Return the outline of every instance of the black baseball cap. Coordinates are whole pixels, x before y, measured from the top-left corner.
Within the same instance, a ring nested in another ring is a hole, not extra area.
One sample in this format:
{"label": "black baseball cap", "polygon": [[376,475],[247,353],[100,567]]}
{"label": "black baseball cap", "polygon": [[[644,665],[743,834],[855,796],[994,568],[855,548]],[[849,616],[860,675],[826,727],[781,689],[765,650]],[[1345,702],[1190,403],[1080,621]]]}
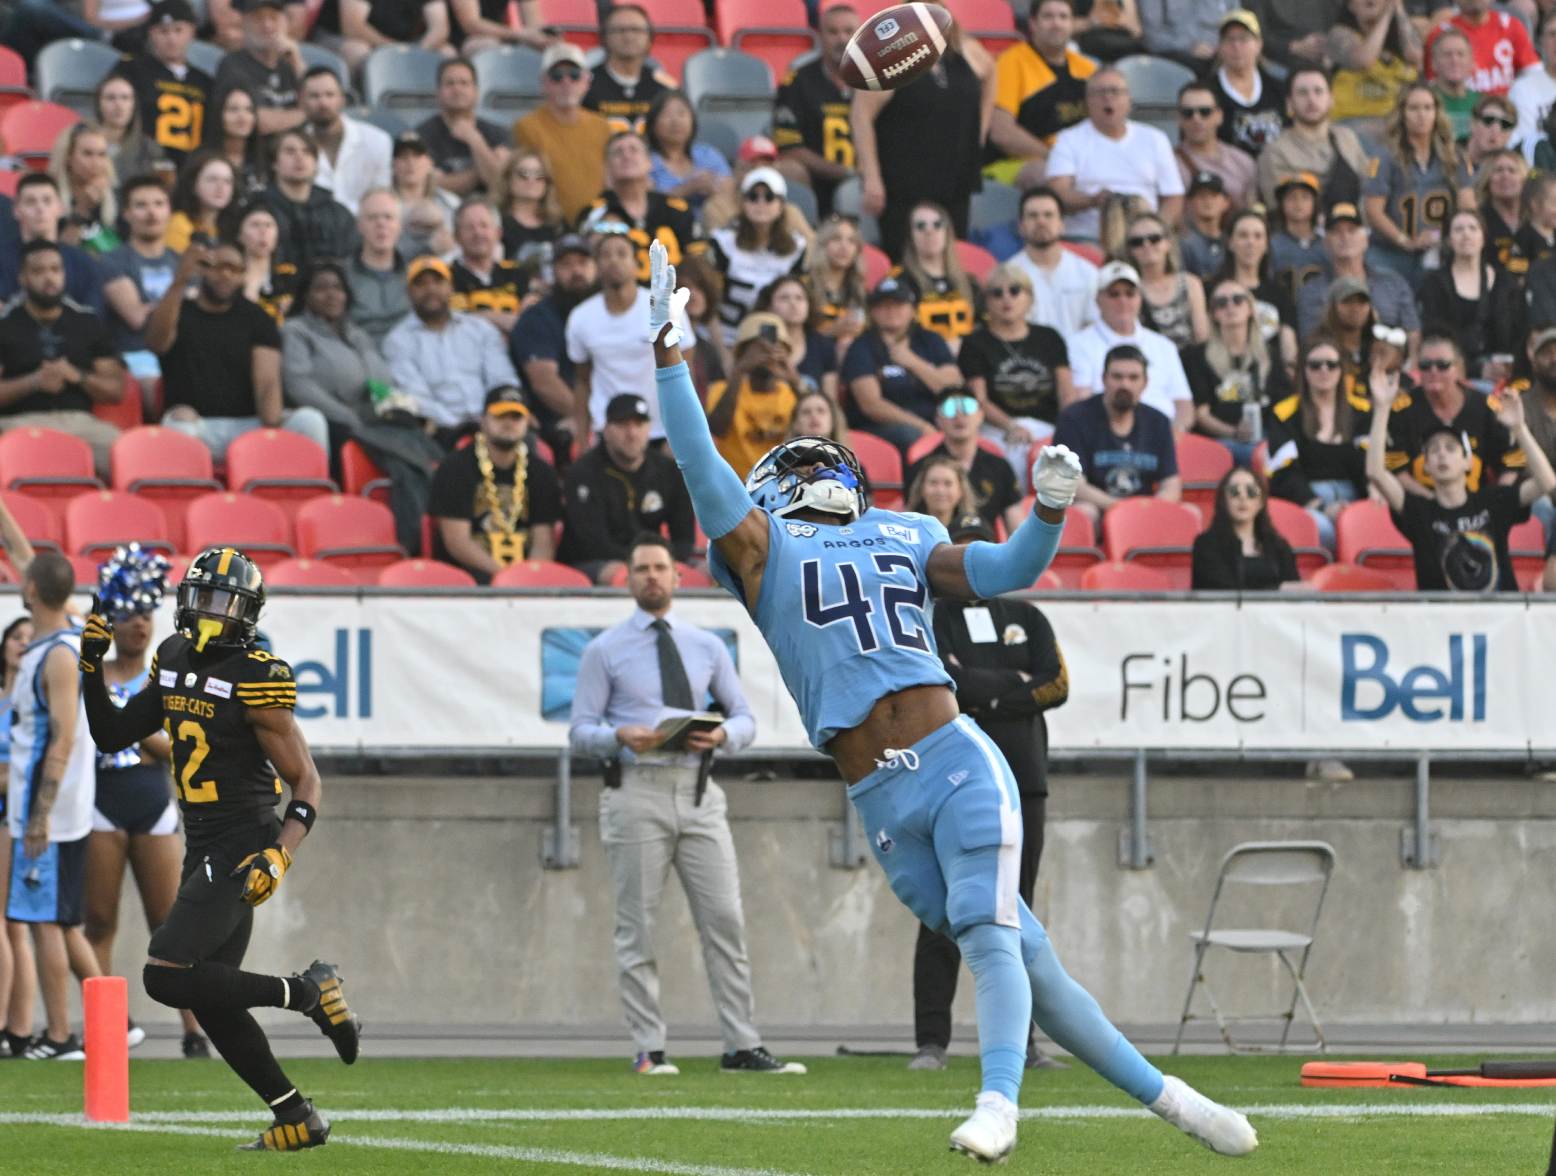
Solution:
{"label": "black baseball cap", "polygon": [[574,253],[592,257],[592,251],[589,244],[582,235],[574,233],[567,233],[556,239],[552,247],[552,256],[554,260],[566,254]]}
{"label": "black baseball cap", "polygon": [[1198,191],[1207,190],[1224,194],[1225,190],[1224,182],[1221,176],[1213,172],[1205,170],[1200,170],[1194,174],[1188,187],[1188,195],[1193,197]]}
{"label": "black baseball cap", "polygon": [[416,130],[403,131],[396,139],[393,148],[393,155],[398,156],[405,153],[413,152],[423,154],[430,154],[430,150],[421,135]]}
{"label": "black baseball cap", "polygon": [[955,518],[948,530],[949,537],[953,543],[976,539],[993,542],[996,537],[993,530],[985,519],[977,513],[968,513]]}
{"label": "black baseball cap", "polygon": [[188,0],[156,0],[150,7],[147,20],[148,27],[168,23],[185,22],[198,25],[198,19]]}
{"label": "black baseball cap", "polygon": [[872,305],[882,301],[893,300],[916,304],[918,300],[917,292],[911,284],[892,274],[888,274],[880,280],[868,295],[867,302]]}
{"label": "black baseball cap", "polygon": [[513,385],[502,385],[490,389],[486,395],[483,410],[494,415],[508,415],[519,414],[529,418],[533,415],[520,388]]}
{"label": "black baseball cap", "polygon": [[239,0],[237,7],[242,13],[253,12],[266,7],[284,10],[288,0]]}
{"label": "black baseball cap", "polygon": [[1467,433],[1442,422],[1438,421],[1421,435],[1420,442],[1420,449],[1423,454],[1431,439],[1438,435],[1446,435],[1452,437],[1462,449],[1466,456],[1472,455],[1473,450]]}
{"label": "black baseball cap", "polygon": [[608,403],[605,410],[605,420],[609,423],[619,423],[638,420],[646,421],[651,419],[647,402],[640,396],[630,393],[621,393],[612,398]]}

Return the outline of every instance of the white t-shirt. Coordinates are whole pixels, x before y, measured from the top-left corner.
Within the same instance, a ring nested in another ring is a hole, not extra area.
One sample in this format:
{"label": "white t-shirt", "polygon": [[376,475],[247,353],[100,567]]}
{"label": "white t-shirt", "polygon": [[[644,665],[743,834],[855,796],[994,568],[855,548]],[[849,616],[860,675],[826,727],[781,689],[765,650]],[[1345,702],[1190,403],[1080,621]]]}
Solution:
{"label": "white t-shirt", "polygon": [[[79,630],[67,629],[37,637],[22,653],[12,691],[10,760],[7,798],[9,833],[14,839],[24,836],[32,794],[39,782],[39,774],[49,741],[50,714],[39,677],[46,656],[63,646],[74,659],[79,653]],[[89,732],[83,701],[78,697],[75,727],[68,760],[49,816],[48,839],[53,843],[78,841],[91,833],[96,784],[96,751]]]}
{"label": "white t-shirt", "polygon": [[1050,327],[1067,338],[1096,319],[1098,267],[1068,249],[1062,249],[1059,263],[1050,271],[1033,262],[1024,249],[1007,261],[1028,275],[1033,285],[1033,303],[1027,319],[1031,323]]}
{"label": "white t-shirt", "polygon": [[1164,413],[1170,422],[1175,420],[1175,402],[1192,400],[1192,396],[1177,348],[1165,336],[1137,324],[1133,335],[1118,335],[1101,318],[1067,340],[1074,388],[1079,392],[1094,393],[1101,392],[1104,360],[1112,347],[1128,344],[1139,348],[1147,360],[1147,384],[1140,402]]}
{"label": "white t-shirt", "polygon": [[[591,363],[589,409],[592,428],[597,432],[603,427],[605,407],[616,394],[629,393],[642,397],[649,407],[651,435],[655,440],[665,435],[660,419],[653,347],[644,339],[648,321],[649,293],[639,286],[634,304],[620,316],[609,313],[603,292],[595,294],[575,307],[566,321],[565,334],[568,355],[573,364]],[[688,353],[695,345],[695,337],[684,313],[675,320],[683,335],[681,350]]]}
{"label": "white t-shirt", "polygon": [[1556,99],[1556,81],[1543,67],[1524,72],[1512,83],[1507,96],[1517,110],[1517,124],[1510,139],[1510,145],[1521,150],[1532,165],[1536,145],[1544,135],[1543,124],[1547,113]]}
{"label": "white t-shirt", "polygon": [[[1101,134],[1089,119],[1060,131],[1050,154],[1046,173],[1049,178],[1072,176],[1077,194],[1092,195],[1102,191],[1141,196],[1153,211],[1158,208],[1160,198],[1184,195],[1185,189],[1169,140],[1159,129],[1127,120],[1124,137],[1116,140]],[[1065,217],[1065,237],[1096,239],[1099,232],[1099,209],[1091,208]]]}

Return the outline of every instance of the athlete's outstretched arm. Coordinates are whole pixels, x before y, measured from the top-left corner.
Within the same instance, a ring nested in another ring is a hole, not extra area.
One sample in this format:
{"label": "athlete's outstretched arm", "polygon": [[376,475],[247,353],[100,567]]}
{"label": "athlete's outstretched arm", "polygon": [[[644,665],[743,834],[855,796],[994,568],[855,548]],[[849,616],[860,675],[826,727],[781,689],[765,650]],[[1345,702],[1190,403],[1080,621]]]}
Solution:
{"label": "athlete's outstretched arm", "polygon": [[143,740],[159,730],[163,723],[161,688],[154,668],[144,689],[131,696],[124,708],[116,707],[109,697],[102,673],[102,664],[112,640],[113,626],[94,595],[91,608],[81,635],[78,665],[81,675],[81,692],[90,733],[99,751],[106,753],[116,752]]}
{"label": "athlete's outstretched arm", "polygon": [[1065,510],[1073,500],[1082,475],[1078,457],[1065,446],[1047,446],[1040,453],[1031,472],[1036,495],[1034,511],[1003,544],[978,541],[968,545],[942,544],[931,553],[927,566],[931,589],[938,595],[959,598],[988,599],[1004,593],[1029,589],[1050,563],[1058,547],[1064,524]]}

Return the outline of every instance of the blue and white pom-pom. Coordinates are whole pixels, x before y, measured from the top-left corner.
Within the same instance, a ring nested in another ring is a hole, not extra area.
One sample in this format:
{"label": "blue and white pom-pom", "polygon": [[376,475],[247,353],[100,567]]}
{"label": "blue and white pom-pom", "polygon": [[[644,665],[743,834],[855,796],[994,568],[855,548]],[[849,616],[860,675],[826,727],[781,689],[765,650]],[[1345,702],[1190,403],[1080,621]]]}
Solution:
{"label": "blue and white pom-pom", "polygon": [[162,554],[144,549],[136,542],[117,548],[111,558],[100,565],[98,576],[98,594],[100,606],[111,620],[117,621],[132,616],[152,613],[158,608],[168,589],[167,579],[170,569],[169,561]]}

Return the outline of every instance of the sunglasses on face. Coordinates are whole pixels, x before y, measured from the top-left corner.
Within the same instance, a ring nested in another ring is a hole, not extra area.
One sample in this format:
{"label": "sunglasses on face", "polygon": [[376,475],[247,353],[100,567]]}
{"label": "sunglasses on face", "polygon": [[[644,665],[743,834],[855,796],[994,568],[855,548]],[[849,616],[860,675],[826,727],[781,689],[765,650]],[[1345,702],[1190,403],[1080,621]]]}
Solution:
{"label": "sunglasses on face", "polygon": [[538,169],[518,169],[513,173],[515,178],[528,181],[543,181],[547,178],[544,172]]}
{"label": "sunglasses on face", "polygon": [[764,188],[757,188],[743,194],[743,199],[748,202],[761,203],[778,202],[781,198]]}
{"label": "sunglasses on face", "polygon": [[1127,238],[1127,243],[1130,248],[1139,248],[1148,245],[1156,245],[1162,243],[1165,239],[1163,233],[1149,233]]}
{"label": "sunglasses on face", "polygon": [[1258,486],[1252,483],[1233,482],[1227,486],[1226,493],[1229,499],[1245,498],[1251,500],[1257,500],[1263,496]]}
{"label": "sunglasses on face", "polygon": [[1488,128],[1498,127],[1505,131],[1512,131],[1517,124],[1512,120],[1494,115],[1487,114],[1479,116],[1478,120],[1481,125]]}
{"label": "sunglasses on face", "polygon": [[1340,369],[1341,363],[1340,359],[1318,358],[1309,358],[1306,362],[1306,368],[1311,371],[1331,371]]}
{"label": "sunglasses on face", "polygon": [[1015,298],[1026,292],[1026,288],[1019,286],[993,286],[985,288],[988,297],[993,298],[1006,297]]}
{"label": "sunglasses on face", "polygon": [[1217,108],[1211,104],[1206,106],[1181,107],[1177,110],[1181,119],[1197,118],[1208,119],[1214,114]]}
{"label": "sunglasses on face", "polygon": [[971,415],[978,411],[978,401],[972,396],[957,396],[944,399],[938,407],[938,414],[942,417],[949,419],[961,415]]}
{"label": "sunglasses on face", "polygon": [[913,221],[912,227],[914,231],[930,231],[942,229],[944,222],[940,218]]}
{"label": "sunglasses on face", "polygon": [[575,66],[557,66],[548,71],[547,76],[553,82],[567,81],[571,82],[580,80],[582,76],[582,70]]}
{"label": "sunglasses on face", "polygon": [[1419,361],[1419,366],[1422,371],[1439,371],[1446,372],[1454,366],[1454,360],[1448,359],[1423,359]]}
{"label": "sunglasses on face", "polygon": [[1130,298],[1139,296],[1139,291],[1133,285],[1128,286],[1123,286],[1111,287],[1104,291],[1105,296],[1111,298]]}
{"label": "sunglasses on face", "polygon": [[1212,301],[1212,309],[1220,310],[1239,305],[1248,302],[1248,295],[1240,293],[1215,296]]}

